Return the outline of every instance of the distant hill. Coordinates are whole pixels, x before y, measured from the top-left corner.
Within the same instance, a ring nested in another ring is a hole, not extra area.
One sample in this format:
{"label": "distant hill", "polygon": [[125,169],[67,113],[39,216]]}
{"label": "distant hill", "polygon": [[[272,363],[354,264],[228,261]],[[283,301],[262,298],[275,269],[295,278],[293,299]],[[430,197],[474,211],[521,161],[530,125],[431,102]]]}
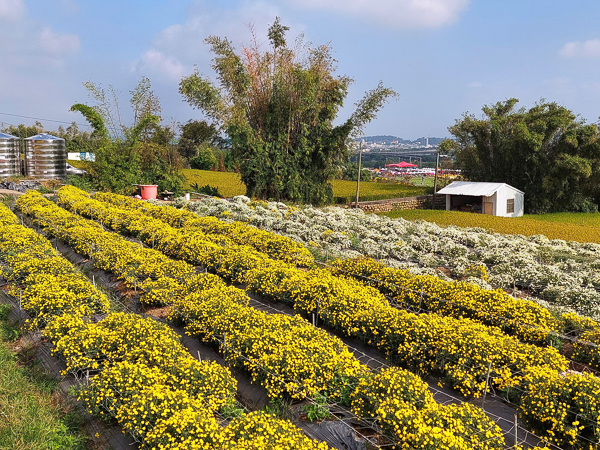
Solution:
{"label": "distant hill", "polygon": [[401,138],[396,136],[388,135],[377,135],[375,136],[365,136],[355,140],[359,141],[363,140],[367,143],[380,143],[391,144],[392,142],[405,143],[411,143],[412,141]]}
{"label": "distant hill", "polygon": [[[356,139],[356,141],[364,140],[365,143],[375,143],[382,144],[391,145],[395,143],[402,144],[422,144],[425,138],[421,138],[413,140],[404,139],[396,136],[390,135],[377,135],[375,136],[366,136]],[[429,137],[427,142],[431,145],[437,145],[446,138]]]}

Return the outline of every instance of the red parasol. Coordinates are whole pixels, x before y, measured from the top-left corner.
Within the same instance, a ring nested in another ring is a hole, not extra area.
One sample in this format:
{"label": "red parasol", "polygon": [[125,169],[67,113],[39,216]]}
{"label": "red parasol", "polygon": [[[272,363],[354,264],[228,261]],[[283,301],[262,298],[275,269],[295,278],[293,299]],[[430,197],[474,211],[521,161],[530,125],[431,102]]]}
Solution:
{"label": "red parasol", "polygon": [[386,164],[386,167],[407,168],[408,167],[417,167],[417,165],[408,163],[403,161],[402,162],[393,164]]}

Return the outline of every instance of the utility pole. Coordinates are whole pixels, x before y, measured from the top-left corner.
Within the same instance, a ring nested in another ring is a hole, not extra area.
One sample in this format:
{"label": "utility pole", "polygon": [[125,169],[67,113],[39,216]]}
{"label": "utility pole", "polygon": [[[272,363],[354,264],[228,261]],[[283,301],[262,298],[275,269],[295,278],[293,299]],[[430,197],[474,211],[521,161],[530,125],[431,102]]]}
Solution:
{"label": "utility pole", "polygon": [[439,148],[436,154],[436,156],[435,176],[434,179],[434,190],[432,198],[432,209],[435,209],[435,204],[437,188],[438,172],[439,161],[440,153]]}
{"label": "utility pole", "polygon": [[356,196],[356,200],[355,207],[358,208],[359,198],[360,177],[361,173],[362,153],[362,140],[359,145],[359,155],[358,166],[357,183]]}

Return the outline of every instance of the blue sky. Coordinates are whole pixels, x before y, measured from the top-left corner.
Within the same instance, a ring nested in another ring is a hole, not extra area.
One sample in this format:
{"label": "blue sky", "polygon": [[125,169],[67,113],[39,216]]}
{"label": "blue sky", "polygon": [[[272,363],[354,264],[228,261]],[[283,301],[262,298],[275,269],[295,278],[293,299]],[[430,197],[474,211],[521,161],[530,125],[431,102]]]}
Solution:
{"label": "blue sky", "polygon": [[[182,101],[177,91],[179,80],[197,68],[211,77],[210,54],[202,39],[212,34],[229,38],[234,44],[249,43],[248,23],[253,23],[261,40],[266,42],[266,29],[278,15],[289,28],[289,41],[301,32],[312,44],[331,43],[338,65],[338,73],[354,78],[340,121],[352,113],[352,105],[381,80],[400,94],[399,100],[390,102],[366,128],[366,135],[390,134],[413,139],[423,136],[448,136],[447,128],[466,111],[481,116],[481,106],[516,96],[527,108],[542,98],[565,106],[589,122],[596,122],[600,113],[600,1],[554,0],[259,0],[255,1],[159,0],[97,1],[75,0],[0,0],[0,114],[0,123],[13,124],[34,122],[7,114],[86,123],[79,114],[67,112],[73,103],[91,103],[82,82],[90,80],[105,87],[112,84],[121,94],[121,108],[125,124],[130,120],[129,93],[141,76],[148,76],[162,104],[163,119],[168,122],[202,118],[201,114]],[[57,128],[58,123],[41,120],[47,129]]]}

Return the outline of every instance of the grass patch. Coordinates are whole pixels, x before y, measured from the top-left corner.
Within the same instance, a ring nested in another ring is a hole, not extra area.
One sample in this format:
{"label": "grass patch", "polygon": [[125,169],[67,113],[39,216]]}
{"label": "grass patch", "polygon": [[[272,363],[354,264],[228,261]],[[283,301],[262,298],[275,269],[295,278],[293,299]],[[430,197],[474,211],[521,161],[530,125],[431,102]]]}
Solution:
{"label": "grass patch", "polygon": [[[432,192],[432,189],[426,186],[419,186],[388,182],[360,182],[359,201],[370,201],[394,198],[400,198],[424,195]],[[336,203],[349,203],[355,201],[356,197],[356,182],[343,180],[332,180],[334,196]]]}
{"label": "grass patch", "polygon": [[524,215],[523,219],[530,219],[547,222],[563,224],[570,224],[579,225],[600,227],[600,213],[551,213],[553,214],[531,215]]}
{"label": "grass patch", "polygon": [[[186,179],[184,189],[188,190],[195,184],[202,186],[208,185],[217,188],[222,195],[226,197],[232,197],[236,195],[244,195],[246,191],[245,185],[241,181],[238,173],[224,172],[205,171],[193,169],[183,169],[183,173]],[[431,188],[424,186],[418,186],[395,183],[365,182],[361,182],[360,189],[360,200],[365,201],[416,196],[430,193]],[[348,203],[354,201],[356,193],[356,182],[341,180],[333,180],[332,183],[334,195],[336,199],[336,203]]]}
{"label": "grass patch", "polygon": [[505,234],[520,234],[525,236],[544,235],[551,239],[561,239],[569,241],[600,243],[600,213],[562,213],[539,215],[528,215],[518,218],[508,218],[486,215],[451,211],[429,210],[402,210],[388,212],[379,214],[394,218],[403,218],[409,220],[415,220],[420,219],[435,223],[441,226],[455,225],[462,227],[478,227]]}
{"label": "grass patch", "polygon": [[0,305],[0,449],[23,450],[76,449],[85,449],[84,439],[68,426],[74,423],[73,413],[62,410],[53,394],[55,383],[41,373],[31,361],[32,355],[31,349],[18,355],[11,350],[10,343],[14,337],[13,328],[7,321],[8,308],[4,305]]}
{"label": "grass patch", "polygon": [[232,197],[238,195],[245,195],[246,187],[241,181],[239,174],[231,172],[222,172],[208,171],[193,169],[183,169],[182,172],[186,179],[184,186],[184,190],[188,190],[195,184],[202,186],[208,185],[215,188],[225,197]]}

